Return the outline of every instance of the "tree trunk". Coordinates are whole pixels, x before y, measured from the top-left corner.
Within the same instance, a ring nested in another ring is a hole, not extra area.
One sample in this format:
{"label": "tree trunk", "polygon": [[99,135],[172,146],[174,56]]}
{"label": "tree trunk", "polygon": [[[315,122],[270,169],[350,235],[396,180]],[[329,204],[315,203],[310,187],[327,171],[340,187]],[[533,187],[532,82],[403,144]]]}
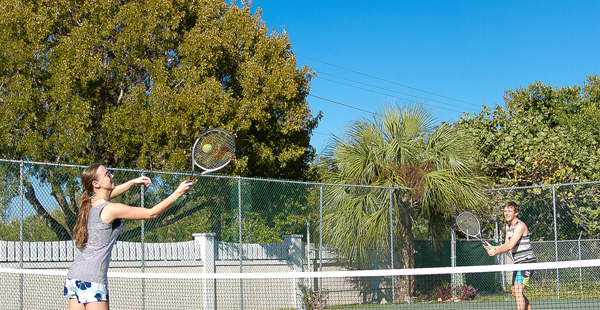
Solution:
{"label": "tree trunk", "polygon": [[[396,224],[397,235],[397,244],[395,249],[397,260],[397,264],[394,268],[405,269],[410,269],[414,268],[414,253],[412,227],[412,216],[406,212],[401,212],[399,220]],[[407,296],[409,299],[412,293],[414,282],[414,276],[401,276],[396,278],[395,282],[396,288],[396,292],[394,299],[396,303],[403,302]]]}

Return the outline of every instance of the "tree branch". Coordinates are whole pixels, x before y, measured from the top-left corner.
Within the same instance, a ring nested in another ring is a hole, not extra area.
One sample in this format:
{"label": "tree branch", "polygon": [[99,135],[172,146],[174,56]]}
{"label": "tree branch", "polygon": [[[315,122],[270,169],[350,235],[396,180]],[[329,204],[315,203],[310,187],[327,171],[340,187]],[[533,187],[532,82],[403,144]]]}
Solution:
{"label": "tree branch", "polygon": [[[161,221],[157,224],[149,227],[147,225],[145,228],[145,232],[149,232],[165,226],[171,225],[186,217],[188,217],[190,213],[194,213],[203,209],[206,207],[206,203],[204,203],[192,208],[186,212],[178,215],[169,219],[165,218],[169,215],[162,214],[156,221]],[[117,240],[124,241],[129,240],[130,238],[141,235],[141,226],[122,232]]]}
{"label": "tree branch", "polygon": [[71,236],[70,232],[64,228],[61,224],[48,213],[38,200],[36,196],[35,191],[33,187],[30,182],[26,182],[25,185],[26,188],[25,197],[29,203],[30,203],[37,213],[48,227],[55,232],[59,240],[70,240]]}

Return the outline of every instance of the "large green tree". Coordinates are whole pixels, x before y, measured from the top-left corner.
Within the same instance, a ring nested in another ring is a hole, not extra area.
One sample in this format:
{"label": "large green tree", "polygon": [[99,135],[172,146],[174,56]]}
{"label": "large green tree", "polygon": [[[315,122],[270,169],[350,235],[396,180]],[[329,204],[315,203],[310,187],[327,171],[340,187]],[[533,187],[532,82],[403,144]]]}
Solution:
{"label": "large green tree", "polygon": [[[326,182],[388,187],[384,189],[372,187],[340,186],[332,187],[325,195],[326,210],[324,224],[324,236],[329,244],[336,247],[344,257],[355,263],[367,265],[372,261],[373,250],[390,248],[390,202],[393,209],[392,218],[394,236],[397,241],[393,249],[398,261],[394,263],[397,268],[414,268],[413,225],[424,223],[431,235],[437,235],[450,227],[450,216],[454,210],[466,208],[474,210],[483,197],[482,190],[485,181],[478,176],[469,144],[456,130],[445,123],[435,128],[431,113],[419,105],[404,107],[390,106],[372,119],[357,121],[350,125],[342,137],[335,137],[328,154],[330,168],[324,178]],[[396,302],[411,294],[413,277],[403,277],[397,284]]]}
{"label": "large green tree", "polygon": [[[89,165],[97,161],[111,167],[135,167],[148,170],[190,170],[190,154],[193,141],[205,128],[220,127],[232,132],[237,139],[239,153],[224,172],[235,175],[302,179],[314,154],[309,139],[321,116],[313,117],[306,100],[313,71],[306,67],[298,69],[287,34],[269,31],[262,20],[260,8],[254,15],[248,5],[237,6],[220,0],[79,1],[73,0],[52,0],[38,1],[0,0],[0,123],[0,157],[33,161]],[[54,171],[35,174],[38,179],[51,182],[54,196],[65,214],[67,226],[72,225],[77,191],[72,190],[74,174],[58,175]],[[25,180],[28,200],[51,228],[61,230],[61,225],[40,205],[30,180]]]}
{"label": "large green tree", "polygon": [[306,98],[312,73],[308,68],[298,69],[286,33],[269,32],[260,18],[260,12],[251,16],[249,7],[229,6],[222,1],[71,1],[67,0],[29,1],[1,0],[0,36],[3,48],[0,52],[0,107],[3,120],[0,130],[0,155],[11,158],[79,164],[101,161],[111,166],[151,169],[189,169],[189,154],[193,140],[204,128],[221,127],[233,132],[237,138],[240,151],[228,172],[240,175],[275,176],[300,179],[315,151],[309,146],[309,137],[318,120],[312,117]]}
{"label": "large green tree", "polygon": [[496,105],[494,109],[486,108],[480,113],[474,116],[466,115],[456,125],[468,132],[480,154],[479,161],[482,170],[492,177],[496,185],[503,186],[523,186],[600,180],[600,77],[589,75],[584,86],[562,87],[554,87],[537,82],[528,86],[506,91],[504,98],[505,102],[504,107]]}
{"label": "large green tree", "polygon": [[[478,159],[481,170],[491,177],[497,187],[506,187],[559,184],[600,180],[600,77],[589,75],[583,86],[555,87],[536,82],[528,86],[505,91],[505,107],[497,105],[494,109],[486,108],[478,115],[465,115],[456,125],[459,130],[469,136],[479,153]],[[553,205],[555,201],[559,214],[558,236],[562,239],[577,239],[580,232],[584,232],[586,237],[595,238],[600,236],[600,226],[598,206],[600,202],[600,190],[596,184],[562,186],[553,194],[550,188],[536,188],[520,191],[518,196],[505,198],[518,200],[528,212],[529,223],[538,229],[532,231],[535,238],[554,239],[554,230],[547,220],[553,217]],[[494,193],[499,196],[508,191]],[[498,201],[506,199],[501,196]]]}

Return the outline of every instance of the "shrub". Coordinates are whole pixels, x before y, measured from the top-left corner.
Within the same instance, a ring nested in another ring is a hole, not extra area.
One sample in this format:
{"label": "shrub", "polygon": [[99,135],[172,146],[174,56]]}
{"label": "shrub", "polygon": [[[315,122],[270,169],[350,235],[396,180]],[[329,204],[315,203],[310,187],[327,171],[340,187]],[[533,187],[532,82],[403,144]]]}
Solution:
{"label": "shrub", "polygon": [[[453,295],[454,297],[452,286],[450,282],[445,282],[434,289],[431,295],[433,300],[439,300],[444,301],[453,300]],[[454,299],[461,300],[471,300],[478,296],[477,291],[474,287],[465,285],[461,285],[456,287],[456,298]]]}
{"label": "shrub", "polygon": [[329,290],[314,290],[311,288],[300,284],[300,288],[303,295],[303,300],[306,310],[320,310],[325,309],[329,295]]}
{"label": "shrub", "polygon": [[461,285],[456,288],[456,298],[460,300],[471,300],[478,296],[477,289],[471,286]]}
{"label": "shrub", "polygon": [[433,291],[431,295],[432,299],[435,300],[439,300],[444,301],[452,299],[453,297],[452,287],[450,283],[446,282],[445,282],[441,284],[442,285],[436,287]]}

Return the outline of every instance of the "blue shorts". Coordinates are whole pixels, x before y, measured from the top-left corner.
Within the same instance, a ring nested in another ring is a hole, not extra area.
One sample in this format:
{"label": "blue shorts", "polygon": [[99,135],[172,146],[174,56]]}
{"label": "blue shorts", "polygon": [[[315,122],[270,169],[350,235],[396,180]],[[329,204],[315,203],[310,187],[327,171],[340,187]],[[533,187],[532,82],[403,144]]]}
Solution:
{"label": "blue shorts", "polygon": [[530,277],[532,276],[533,272],[534,271],[524,271],[518,270],[513,273],[513,284],[524,284],[525,286],[529,286],[530,282]]}
{"label": "blue shorts", "polygon": [[64,291],[64,296],[70,298],[76,298],[78,302],[83,304],[102,301],[109,301],[108,289],[106,284],[96,283],[92,282],[88,282],[72,279],[67,278],[65,282]]}

